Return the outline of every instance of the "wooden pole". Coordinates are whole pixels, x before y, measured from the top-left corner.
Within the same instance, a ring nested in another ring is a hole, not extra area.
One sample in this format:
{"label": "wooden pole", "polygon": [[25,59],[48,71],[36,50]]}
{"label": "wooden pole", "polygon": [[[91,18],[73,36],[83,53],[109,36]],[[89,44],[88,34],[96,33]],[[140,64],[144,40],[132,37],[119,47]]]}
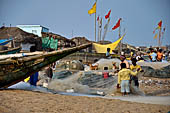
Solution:
{"label": "wooden pole", "polygon": [[96,12],[95,14],[95,42],[96,40]]}
{"label": "wooden pole", "polygon": [[[118,49],[118,54],[121,55],[122,48],[121,45],[122,47],[121,41],[120,41]],[[120,20],[119,33],[119,40],[121,37],[121,20]]]}
{"label": "wooden pole", "polygon": [[[95,13],[95,42],[96,40],[96,12]],[[97,11],[97,0],[96,1],[96,9]]]}
{"label": "wooden pole", "polygon": [[158,45],[159,49],[161,46],[161,41],[160,43],[161,37],[161,27],[159,30],[159,34]]}
{"label": "wooden pole", "polygon": [[[100,27],[99,29],[100,23],[100,18],[98,21],[98,38],[97,38],[99,42],[100,40],[100,29],[99,31]],[[98,15],[97,19],[99,17]]]}

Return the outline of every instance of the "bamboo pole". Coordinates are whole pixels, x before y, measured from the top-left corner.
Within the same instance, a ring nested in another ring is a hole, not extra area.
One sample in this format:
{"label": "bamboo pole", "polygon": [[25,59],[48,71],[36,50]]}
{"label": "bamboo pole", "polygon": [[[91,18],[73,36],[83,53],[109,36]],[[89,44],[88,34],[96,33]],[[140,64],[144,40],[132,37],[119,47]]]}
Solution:
{"label": "bamboo pole", "polygon": [[[95,13],[95,43],[96,41],[96,12]],[[97,0],[96,1],[96,10],[97,12]]]}
{"label": "bamboo pole", "polygon": [[[121,55],[122,48],[122,44],[121,41],[120,41],[118,49],[118,54]],[[121,37],[121,20],[120,20],[119,33],[119,40]]]}
{"label": "bamboo pole", "polygon": [[161,40],[160,42],[161,38],[161,27],[159,30],[159,34],[158,45],[159,49],[161,46]]}

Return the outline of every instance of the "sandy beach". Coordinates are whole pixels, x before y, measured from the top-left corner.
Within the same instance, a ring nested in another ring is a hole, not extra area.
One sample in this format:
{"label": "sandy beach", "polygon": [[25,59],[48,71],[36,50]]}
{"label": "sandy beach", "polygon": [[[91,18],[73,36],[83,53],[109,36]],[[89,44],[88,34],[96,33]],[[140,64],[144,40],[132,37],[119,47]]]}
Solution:
{"label": "sandy beach", "polygon": [[133,102],[123,101],[116,99],[107,99],[96,97],[73,96],[55,94],[36,92],[20,90],[1,90],[0,93],[0,113],[168,113],[169,110],[170,112],[170,105],[166,105],[146,104]]}

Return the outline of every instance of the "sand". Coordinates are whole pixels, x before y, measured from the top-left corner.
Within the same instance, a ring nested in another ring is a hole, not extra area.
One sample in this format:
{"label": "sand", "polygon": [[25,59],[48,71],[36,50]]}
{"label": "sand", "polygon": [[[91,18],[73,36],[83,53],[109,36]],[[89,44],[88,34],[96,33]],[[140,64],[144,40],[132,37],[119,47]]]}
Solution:
{"label": "sand", "polygon": [[92,97],[74,96],[63,95],[46,93],[28,91],[20,90],[0,90],[0,113],[168,113],[169,110],[170,112],[170,105],[166,105],[146,104],[133,102],[123,101],[116,99],[108,99],[96,97]]}

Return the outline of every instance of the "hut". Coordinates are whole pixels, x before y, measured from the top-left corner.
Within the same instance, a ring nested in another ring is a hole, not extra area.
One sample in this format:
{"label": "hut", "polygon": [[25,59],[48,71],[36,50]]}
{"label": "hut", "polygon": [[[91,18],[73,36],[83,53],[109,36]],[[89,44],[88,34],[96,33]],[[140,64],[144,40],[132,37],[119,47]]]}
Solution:
{"label": "hut", "polygon": [[[38,51],[42,50],[42,42],[41,38],[36,35],[24,31],[19,28],[15,27],[4,27],[4,26],[0,28],[0,39],[7,39],[11,38],[14,40],[11,43],[12,46],[15,47],[21,46],[22,48],[22,50],[26,50],[26,51],[30,49],[31,46],[36,46],[36,50],[40,50]],[[6,46],[10,47],[10,43],[9,45]]]}

